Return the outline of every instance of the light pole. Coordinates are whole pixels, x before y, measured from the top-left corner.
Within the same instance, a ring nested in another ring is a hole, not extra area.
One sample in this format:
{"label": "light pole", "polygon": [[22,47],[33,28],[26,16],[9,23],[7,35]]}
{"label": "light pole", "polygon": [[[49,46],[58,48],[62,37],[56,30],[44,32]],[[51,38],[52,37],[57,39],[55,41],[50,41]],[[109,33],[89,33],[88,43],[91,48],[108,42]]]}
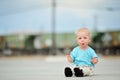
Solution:
{"label": "light pole", "polygon": [[94,15],[94,32],[95,32],[99,31],[97,30],[98,28],[97,29],[98,25],[98,16],[96,15]]}
{"label": "light pole", "polygon": [[51,53],[54,55],[56,55],[56,30],[55,32],[56,26],[56,1],[54,0],[52,0],[52,19],[51,17],[52,21],[52,44]]}

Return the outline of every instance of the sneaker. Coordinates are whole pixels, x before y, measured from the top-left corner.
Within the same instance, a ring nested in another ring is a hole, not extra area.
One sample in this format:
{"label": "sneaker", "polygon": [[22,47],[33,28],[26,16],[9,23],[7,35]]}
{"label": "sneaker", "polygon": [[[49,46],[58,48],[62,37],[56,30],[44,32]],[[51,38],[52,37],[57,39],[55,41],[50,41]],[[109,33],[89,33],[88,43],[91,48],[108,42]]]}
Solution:
{"label": "sneaker", "polygon": [[73,74],[71,69],[72,68],[66,67],[64,71],[66,77],[72,77]]}
{"label": "sneaker", "polygon": [[82,69],[76,68],[74,68],[75,76],[78,77],[83,77],[84,75]]}

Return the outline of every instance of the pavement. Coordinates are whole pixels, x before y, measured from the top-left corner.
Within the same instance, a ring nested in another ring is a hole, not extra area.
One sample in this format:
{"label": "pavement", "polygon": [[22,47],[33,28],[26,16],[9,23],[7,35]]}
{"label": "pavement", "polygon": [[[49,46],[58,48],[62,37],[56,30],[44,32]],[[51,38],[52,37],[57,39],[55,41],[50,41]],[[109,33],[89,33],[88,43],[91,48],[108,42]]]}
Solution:
{"label": "pavement", "polygon": [[96,65],[95,68],[95,74],[94,76],[80,77],[65,77],[64,74],[64,68],[67,66],[71,66],[71,64],[67,62],[66,56],[62,55],[63,56],[59,55],[60,56],[29,56],[11,57],[0,57],[0,80],[120,80],[120,56],[118,57],[106,57],[100,56],[98,65],[97,63]]}

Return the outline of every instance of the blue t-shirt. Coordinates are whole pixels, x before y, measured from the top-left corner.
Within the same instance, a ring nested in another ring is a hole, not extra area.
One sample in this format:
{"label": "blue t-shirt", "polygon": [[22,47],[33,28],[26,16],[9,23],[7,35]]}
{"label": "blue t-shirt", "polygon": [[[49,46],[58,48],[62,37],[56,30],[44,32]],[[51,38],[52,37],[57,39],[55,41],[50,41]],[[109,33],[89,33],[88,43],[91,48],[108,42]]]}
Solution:
{"label": "blue t-shirt", "polygon": [[91,61],[92,58],[94,57],[98,58],[98,57],[94,50],[90,47],[89,47],[85,50],[80,49],[80,47],[79,46],[75,47],[71,52],[70,55],[73,61],[73,65],[76,66],[90,66],[94,67],[94,65]]}

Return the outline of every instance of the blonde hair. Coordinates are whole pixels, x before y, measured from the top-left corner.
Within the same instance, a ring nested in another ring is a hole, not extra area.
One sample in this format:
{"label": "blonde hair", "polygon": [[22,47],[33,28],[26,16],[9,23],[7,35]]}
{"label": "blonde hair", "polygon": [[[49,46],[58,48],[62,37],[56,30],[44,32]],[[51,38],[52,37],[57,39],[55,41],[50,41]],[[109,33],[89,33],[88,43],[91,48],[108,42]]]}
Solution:
{"label": "blonde hair", "polygon": [[89,35],[87,36],[90,36],[90,30],[89,32],[88,28],[84,28],[86,27],[78,29],[75,33],[77,35],[79,35],[79,32],[84,32]]}

